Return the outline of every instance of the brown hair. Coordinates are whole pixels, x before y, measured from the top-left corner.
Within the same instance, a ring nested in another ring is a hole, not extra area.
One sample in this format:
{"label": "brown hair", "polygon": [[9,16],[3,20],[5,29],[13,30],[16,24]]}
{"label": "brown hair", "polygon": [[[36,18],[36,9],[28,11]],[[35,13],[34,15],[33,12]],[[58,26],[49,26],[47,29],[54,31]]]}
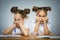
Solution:
{"label": "brown hair", "polygon": [[11,10],[12,13],[16,14],[17,12],[22,15],[22,18],[26,18],[28,16],[26,15],[30,13],[30,9],[26,9],[22,10],[18,9],[18,7],[12,7]]}
{"label": "brown hair", "polygon": [[51,7],[38,7],[34,6],[32,9],[32,11],[38,12],[36,13],[38,14],[40,10],[44,10],[44,11],[46,14],[47,16],[47,11],[51,11]]}
{"label": "brown hair", "polygon": [[32,11],[38,12],[36,11],[41,10],[42,10],[42,9],[46,11],[51,11],[51,7],[38,7],[34,6],[32,9]]}

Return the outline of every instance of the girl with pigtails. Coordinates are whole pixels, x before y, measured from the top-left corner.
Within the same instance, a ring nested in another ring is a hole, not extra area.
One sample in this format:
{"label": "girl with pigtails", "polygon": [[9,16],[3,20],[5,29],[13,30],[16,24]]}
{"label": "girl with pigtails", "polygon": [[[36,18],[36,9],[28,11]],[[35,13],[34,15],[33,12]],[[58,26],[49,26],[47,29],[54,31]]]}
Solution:
{"label": "girl with pigtails", "polygon": [[9,34],[9,32],[12,31],[11,33],[13,34],[11,35],[19,35],[17,34],[28,36],[29,34],[29,28],[27,24],[26,24],[24,20],[27,18],[27,14],[31,13],[30,12],[30,9],[26,9],[22,10],[17,8],[19,7],[12,7],[11,10],[12,14],[14,14],[14,21],[12,25],[3,31],[3,34]]}
{"label": "girl with pigtails", "polygon": [[51,11],[51,7],[38,7],[34,6],[32,9],[33,12],[37,12],[36,13],[35,19],[32,21],[31,28],[30,27],[31,31],[30,33],[34,34],[35,35],[50,35],[51,31],[51,24],[48,18],[47,13],[49,11]]}

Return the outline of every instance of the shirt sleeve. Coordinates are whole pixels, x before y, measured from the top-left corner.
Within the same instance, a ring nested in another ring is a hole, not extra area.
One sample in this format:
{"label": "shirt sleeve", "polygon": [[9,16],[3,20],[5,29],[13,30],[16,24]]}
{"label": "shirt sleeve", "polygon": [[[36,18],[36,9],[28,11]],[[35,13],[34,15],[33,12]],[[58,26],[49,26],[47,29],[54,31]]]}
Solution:
{"label": "shirt sleeve", "polygon": [[29,27],[27,23],[25,23],[24,26],[26,29],[29,29]]}
{"label": "shirt sleeve", "polygon": [[29,25],[30,27],[30,32],[28,32],[34,34],[35,22],[34,18]]}
{"label": "shirt sleeve", "polygon": [[51,30],[52,26],[51,21],[49,21],[47,25],[50,32],[53,30]]}

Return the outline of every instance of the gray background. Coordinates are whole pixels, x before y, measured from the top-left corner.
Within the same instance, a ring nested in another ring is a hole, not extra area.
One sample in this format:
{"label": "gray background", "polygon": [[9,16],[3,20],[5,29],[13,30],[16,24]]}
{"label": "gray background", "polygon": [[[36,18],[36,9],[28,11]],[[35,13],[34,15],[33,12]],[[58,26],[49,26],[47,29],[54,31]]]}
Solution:
{"label": "gray background", "polygon": [[29,18],[27,20],[28,24],[32,24],[31,23],[30,21],[35,17],[35,12],[32,12],[32,7],[35,6],[41,7],[44,6],[49,6],[53,9],[52,10],[51,12],[48,12],[48,16],[51,21],[52,25],[53,25],[51,29],[54,34],[60,34],[60,29],[59,31],[60,27],[60,0],[0,0],[0,34],[2,34],[2,31],[6,28],[10,26],[13,22],[13,16],[11,12],[10,13],[10,8],[14,6],[16,6],[20,8],[18,9],[30,8],[31,11],[29,15],[28,14]]}

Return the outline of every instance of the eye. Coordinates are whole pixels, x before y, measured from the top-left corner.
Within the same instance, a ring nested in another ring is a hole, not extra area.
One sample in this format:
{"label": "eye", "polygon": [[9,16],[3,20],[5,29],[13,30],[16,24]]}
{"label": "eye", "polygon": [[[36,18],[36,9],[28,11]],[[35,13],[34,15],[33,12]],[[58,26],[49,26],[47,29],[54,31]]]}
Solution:
{"label": "eye", "polygon": [[43,15],[44,18],[46,15]]}
{"label": "eye", "polygon": [[38,16],[41,17],[41,15]]}
{"label": "eye", "polygon": [[17,20],[15,19],[14,19],[15,21]]}

